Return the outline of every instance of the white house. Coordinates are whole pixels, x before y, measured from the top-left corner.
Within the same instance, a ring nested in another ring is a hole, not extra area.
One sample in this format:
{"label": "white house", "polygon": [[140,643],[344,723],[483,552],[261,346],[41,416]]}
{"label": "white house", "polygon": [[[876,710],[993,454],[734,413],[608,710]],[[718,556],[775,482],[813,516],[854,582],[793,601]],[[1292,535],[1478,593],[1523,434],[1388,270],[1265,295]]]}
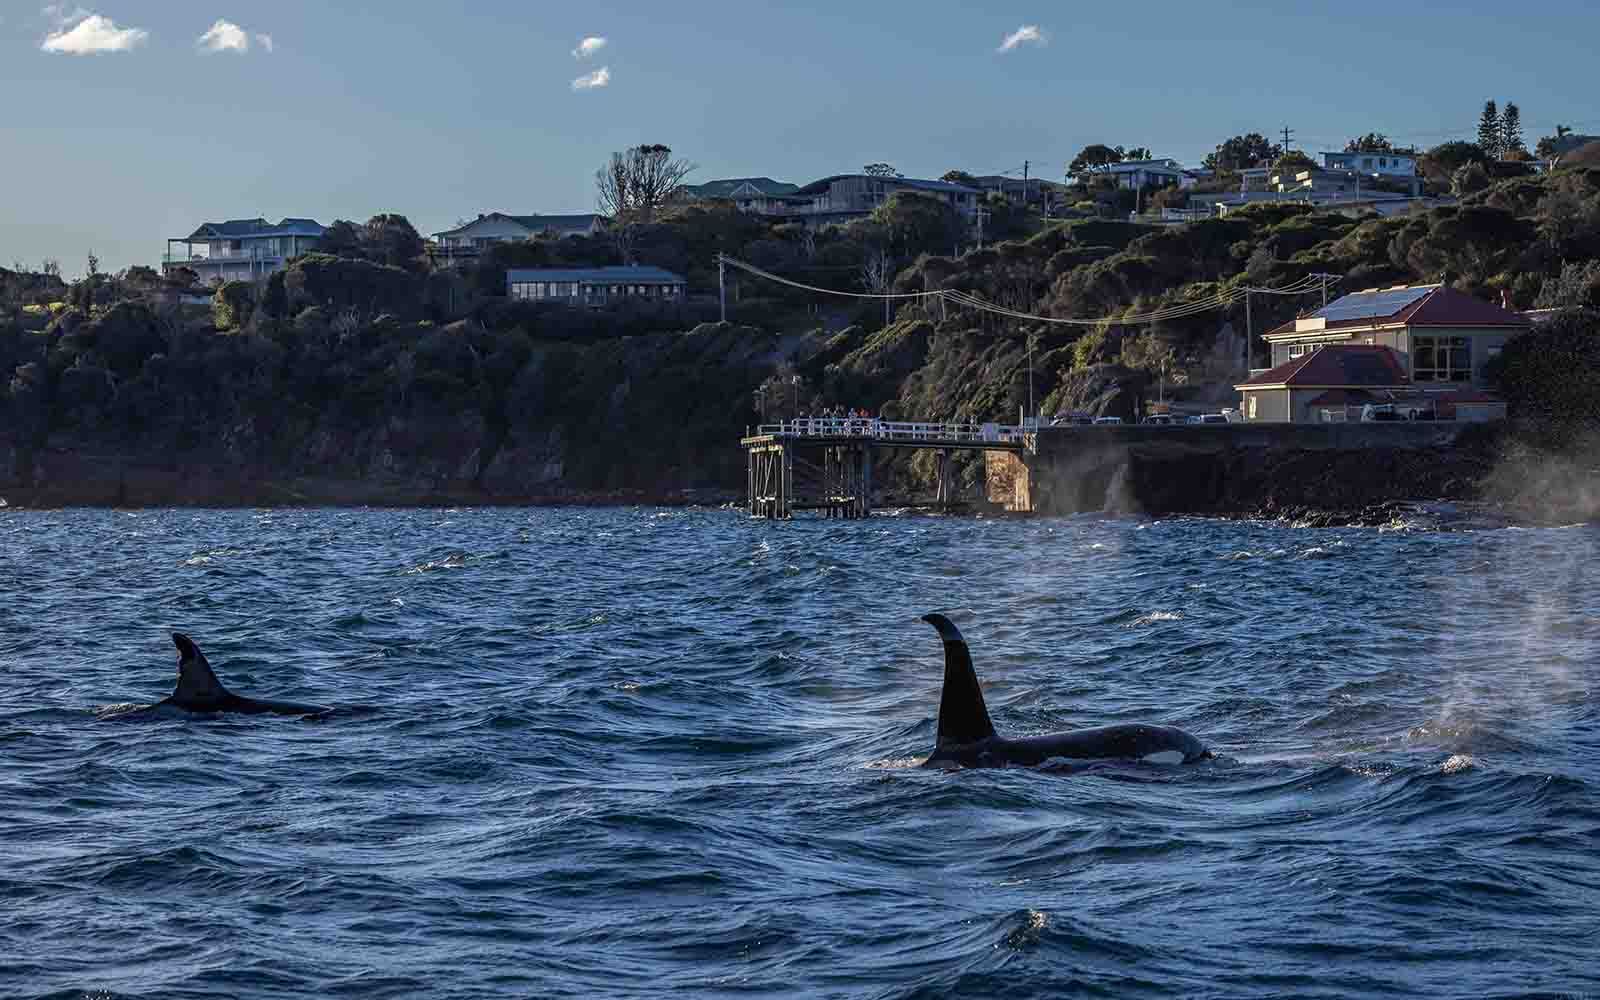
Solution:
{"label": "white house", "polygon": [[1373,176],[1411,179],[1417,175],[1416,156],[1391,152],[1322,152],[1325,170],[1358,173]]}
{"label": "white house", "polygon": [[[195,272],[203,284],[235,280],[260,280],[283,268],[288,259],[312,251],[326,229],[312,219],[286,218],[274,225],[261,218],[203,224],[187,237],[169,239],[163,261],[164,271],[187,268]],[[181,253],[174,250],[174,244],[184,247]]]}
{"label": "white house", "polygon": [[516,216],[495,212],[480,215],[473,221],[454,229],[434,234],[426,249],[428,255],[435,266],[449,267],[477,259],[484,249],[497,243],[523,241],[541,237],[560,238],[576,235],[590,235],[604,231],[606,218],[593,212],[562,215],[526,215]]}

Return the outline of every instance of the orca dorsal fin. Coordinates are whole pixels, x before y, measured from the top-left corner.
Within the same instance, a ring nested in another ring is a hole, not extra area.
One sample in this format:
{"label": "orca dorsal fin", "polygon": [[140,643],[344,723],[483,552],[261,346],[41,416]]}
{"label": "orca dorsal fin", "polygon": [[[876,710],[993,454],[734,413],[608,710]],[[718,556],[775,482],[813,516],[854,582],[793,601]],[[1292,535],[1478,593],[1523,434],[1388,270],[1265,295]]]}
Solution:
{"label": "orca dorsal fin", "polygon": [[934,626],[943,640],[945,659],[945,670],[937,730],[936,751],[945,747],[973,744],[995,737],[996,733],[987,711],[966,641],[957,627],[945,616],[936,613],[925,615],[922,620]]}
{"label": "orca dorsal fin", "polygon": [[178,678],[172,700],[180,705],[213,703],[227,697],[229,693],[216,676],[207,659],[192,639],[182,633],[173,633],[172,640],[179,651]]}

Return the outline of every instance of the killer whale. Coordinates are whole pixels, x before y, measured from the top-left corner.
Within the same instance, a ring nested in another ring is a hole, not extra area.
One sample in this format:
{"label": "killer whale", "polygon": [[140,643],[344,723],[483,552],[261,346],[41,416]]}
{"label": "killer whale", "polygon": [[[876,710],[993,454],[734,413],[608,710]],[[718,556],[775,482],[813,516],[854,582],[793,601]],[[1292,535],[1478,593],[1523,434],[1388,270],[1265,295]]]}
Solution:
{"label": "killer whale", "polygon": [[1195,736],[1173,727],[1144,724],[1123,724],[1010,740],[998,735],[987,711],[965,638],[947,617],[934,613],[922,617],[938,631],[944,646],[945,670],[938,720],[935,749],[924,766],[996,767],[1001,766],[1036,766],[1052,759],[1083,760],[1123,760],[1173,764],[1195,762],[1212,756]]}
{"label": "killer whale", "polygon": [[176,686],[171,696],[153,705],[132,707],[128,710],[119,710],[102,717],[123,719],[133,716],[158,715],[168,708],[198,714],[227,713],[258,715],[310,716],[330,712],[326,706],[253,699],[232,693],[220,681],[203,653],[192,639],[182,633],[173,633],[172,640],[179,654]]}

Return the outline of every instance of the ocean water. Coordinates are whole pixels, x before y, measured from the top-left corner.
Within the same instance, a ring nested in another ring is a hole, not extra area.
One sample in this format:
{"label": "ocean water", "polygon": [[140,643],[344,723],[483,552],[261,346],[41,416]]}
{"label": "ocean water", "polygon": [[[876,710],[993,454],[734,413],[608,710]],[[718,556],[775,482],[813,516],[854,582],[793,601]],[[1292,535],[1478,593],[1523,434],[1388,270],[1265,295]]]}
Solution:
{"label": "ocean water", "polygon": [[[867,522],[753,522],[732,511],[556,510],[9,512],[0,515],[0,997],[695,997],[1600,997],[1600,573],[1600,528],[1443,532],[1305,529],[1200,520],[987,520],[878,516]],[[1010,736],[1134,719],[1168,722],[1195,732],[1220,756],[1201,765],[941,772],[912,766],[931,749],[943,661],[927,610],[947,611],[967,633],[996,726]],[[172,688],[174,628],[191,633],[235,692],[341,707],[321,721],[247,717],[104,721],[105,706],[159,700]]]}

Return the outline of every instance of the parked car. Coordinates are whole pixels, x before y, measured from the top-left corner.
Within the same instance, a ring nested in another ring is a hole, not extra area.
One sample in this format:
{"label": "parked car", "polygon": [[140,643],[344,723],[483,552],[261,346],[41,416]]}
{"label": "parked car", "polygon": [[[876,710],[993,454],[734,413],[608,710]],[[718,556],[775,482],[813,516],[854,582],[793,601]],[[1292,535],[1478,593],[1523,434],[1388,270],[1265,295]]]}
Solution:
{"label": "parked car", "polygon": [[1143,422],[1144,425],[1153,426],[1173,426],[1176,422],[1170,414],[1159,413],[1147,416]]}
{"label": "parked car", "polygon": [[1088,414],[1072,412],[1058,414],[1051,421],[1051,426],[1089,426],[1095,422]]}
{"label": "parked car", "polygon": [[1219,413],[1203,414],[1190,416],[1187,421],[1190,424],[1224,424],[1228,423],[1227,417],[1223,414]]}
{"label": "parked car", "polygon": [[1093,419],[1093,424],[1097,426],[1110,426],[1123,424],[1122,418],[1114,416],[1104,416]]}
{"label": "parked car", "polygon": [[1367,404],[1362,408],[1361,422],[1387,422],[1400,421],[1404,419],[1401,414],[1397,413],[1393,404]]}

